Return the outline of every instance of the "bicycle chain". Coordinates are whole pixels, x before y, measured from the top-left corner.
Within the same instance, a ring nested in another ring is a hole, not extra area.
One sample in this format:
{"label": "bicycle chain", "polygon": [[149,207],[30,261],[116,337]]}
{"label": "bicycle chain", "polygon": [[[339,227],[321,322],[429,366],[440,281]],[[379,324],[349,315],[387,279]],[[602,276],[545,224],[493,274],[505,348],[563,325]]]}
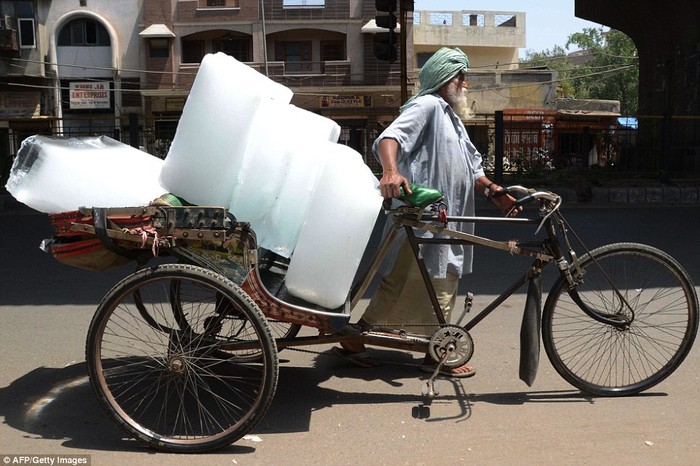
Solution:
{"label": "bicycle chain", "polygon": [[[294,351],[302,353],[310,354],[332,358],[340,360],[346,359],[344,357],[334,354],[331,352],[324,352],[306,349],[295,347],[289,347],[284,349],[287,351]],[[382,365],[387,366],[419,367],[423,364],[421,363],[412,363],[393,361],[382,360]]]}
{"label": "bicycle chain", "polygon": [[[374,325],[375,327],[386,328],[418,327],[429,327],[442,328],[451,324],[397,324],[379,323]],[[295,351],[301,353],[310,354],[338,359],[344,359],[343,357],[332,353],[318,351],[296,347],[287,347],[286,350],[291,351]],[[382,360],[383,365],[393,366],[414,367],[420,367],[423,363],[422,361],[418,363],[412,363],[393,361],[388,361]]]}

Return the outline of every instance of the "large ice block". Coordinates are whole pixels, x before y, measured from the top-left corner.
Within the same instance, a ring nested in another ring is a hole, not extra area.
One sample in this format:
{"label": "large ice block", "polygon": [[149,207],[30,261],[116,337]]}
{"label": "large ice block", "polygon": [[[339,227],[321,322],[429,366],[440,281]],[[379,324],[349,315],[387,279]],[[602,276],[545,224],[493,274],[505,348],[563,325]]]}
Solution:
{"label": "large ice block", "polygon": [[41,212],[54,213],[75,210],[80,207],[118,207],[146,205],[165,192],[158,181],[163,161],[146,153],[105,136],[84,138],[63,138],[35,135],[24,140],[14,160],[6,188],[17,200]]}
{"label": "large ice block", "polygon": [[182,197],[195,204],[228,206],[231,200],[233,187],[243,164],[243,157],[261,100],[272,99],[288,105],[293,93],[287,87],[273,81],[232,57],[222,53],[206,55],[202,61],[185,106],[172,144],[161,173],[160,182],[165,189]]}
{"label": "large ice block", "polygon": [[[297,107],[270,100],[261,101],[251,130],[240,170],[233,186],[233,195],[229,208],[239,221],[250,222],[257,234],[260,245],[286,257],[291,253],[303,219],[317,175],[324,163],[322,150],[314,147],[320,142],[337,142],[341,128],[332,120]],[[275,220],[271,215],[280,217]]]}
{"label": "large ice block", "polygon": [[314,213],[309,213],[309,204],[319,179],[322,174],[328,159],[328,147],[336,144],[316,142],[292,147],[278,196],[268,212],[262,217],[251,223],[256,234],[259,246],[273,251],[278,254],[288,258],[292,253],[296,245],[300,230],[305,218]]}
{"label": "large ice block", "polygon": [[378,181],[356,151],[342,144],[328,144],[327,162],[315,188],[289,266],[285,281],[289,292],[293,295],[327,308],[337,308],[345,302],[383,201],[378,188]]}
{"label": "large ice block", "polygon": [[241,164],[230,186],[229,209],[239,221],[251,222],[255,226],[257,220],[268,212],[279,193],[289,162],[291,146],[288,140],[289,132],[287,127],[291,105],[267,99],[260,101],[249,131],[248,142],[241,155]]}

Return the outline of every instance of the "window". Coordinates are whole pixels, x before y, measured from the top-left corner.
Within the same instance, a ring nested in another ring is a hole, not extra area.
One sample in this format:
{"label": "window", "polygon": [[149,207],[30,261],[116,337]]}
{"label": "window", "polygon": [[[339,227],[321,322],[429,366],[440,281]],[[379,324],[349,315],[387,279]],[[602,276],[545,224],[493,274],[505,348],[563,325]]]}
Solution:
{"label": "window", "polygon": [[13,51],[17,44],[17,39],[19,42],[19,47],[24,49],[36,47],[35,27],[35,14],[32,0],[5,1],[0,2],[0,20],[3,24],[3,28],[8,29],[16,29],[19,37],[11,39]]}
{"label": "window", "polygon": [[486,26],[485,25],[485,18],[484,14],[476,14],[473,13],[469,14],[462,14],[462,26],[482,27]]}
{"label": "window", "polygon": [[0,3],[0,15],[3,16],[7,15],[7,16],[15,18],[35,18],[34,8],[32,0],[2,0]]}
{"label": "window", "polygon": [[168,38],[153,38],[148,40],[149,44],[150,56],[152,58],[168,58],[170,49],[170,42]]}
{"label": "window", "polygon": [[495,27],[516,27],[516,15],[495,15]]}
{"label": "window", "polygon": [[439,12],[430,12],[429,21],[431,25],[443,25],[452,26],[453,17],[451,12],[447,13]]}
{"label": "window", "polygon": [[418,11],[414,11],[413,14],[413,24],[416,25],[420,25],[421,23],[421,13]]}
{"label": "window", "polygon": [[422,68],[429,58],[433,56],[435,52],[420,52],[418,53],[417,54],[417,62],[416,64],[418,68]]}
{"label": "window", "polygon": [[104,26],[96,21],[89,19],[78,19],[69,23],[62,28],[58,37],[58,46],[110,46],[111,44],[108,32]]}
{"label": "window", "polygon": [[35,48],[36,46],[34,23],[34,19],[26,18],[19,18],[18,21],[19,36],[20,48]]}
{"label": "window", "polygon": [[312,67],[311,56],[311,51],[312,47],[310,41],[289,42],[285,41],[280,41],[275,43],[275,61],[285,61],[285,70],[289,72],[307,71],[311,71]]}
{"label": "window", "polygon": [[320,8],[325,6],[325,0],[283,0],[283,8]]}
{"label": "window", "polygon": [[136,78],[131,78],[129,79],[123,78],[121,82],[121,87],[122,91],[121,96],[121,106],[139,107],[141,106],[140,81]]}
{"label": "window", "polygon": [[198,8],[239,8],[239,0],[198,0]]}
{"label": "window", "polygon": [[190,40],[184,41],[183,39],[182,46],[182,63],[200,63],[205,54],[205,42],[202,40]]}
{"label": "window", "polygon": [[251,50],[251,43],[249,37],[239,37],[231,36],[223,39],[215,40],[212,43],[213,48],[212,53],[222,52],[233,57],[242,62],[248,62],[252,61]]}
{"label": "window", "polygon": [[344,60],[345,58],[344,42],[339,40],[335,40],[331,41],[321,41],[320,48],[321,46],[321,61],[333,61]]}

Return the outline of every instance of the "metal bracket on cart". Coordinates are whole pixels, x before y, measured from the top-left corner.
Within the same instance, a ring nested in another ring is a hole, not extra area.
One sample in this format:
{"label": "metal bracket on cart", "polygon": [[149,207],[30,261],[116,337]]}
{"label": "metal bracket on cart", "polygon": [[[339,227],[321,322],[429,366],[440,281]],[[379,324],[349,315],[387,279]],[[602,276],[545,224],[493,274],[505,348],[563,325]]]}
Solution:
{"label": "metal bracket on cart", "polygon": [[[140,217],[144,219],[144,226],[148,226],[155,230],[160,238],[167,238],[169,246],[174,246],[176,240],[210,241],[225,241],[231,221],[227,217],[225,207],[170,207],[148,206],[133,208],[104,208],[108,221],[110,217]],[[106,236],[112,239],[135,242],[142,242],[142,237],[131,232],[123,230],[116,225],[108,225],[105,231]],[[71,228],[72,231],[96,234],[95,226],[87,223],[74,223]],[[80,212],[84,215],[89,216],[93,215],[93,209],[81,208]],[[155,237],[147,237],[145,244],[151,245]]]}

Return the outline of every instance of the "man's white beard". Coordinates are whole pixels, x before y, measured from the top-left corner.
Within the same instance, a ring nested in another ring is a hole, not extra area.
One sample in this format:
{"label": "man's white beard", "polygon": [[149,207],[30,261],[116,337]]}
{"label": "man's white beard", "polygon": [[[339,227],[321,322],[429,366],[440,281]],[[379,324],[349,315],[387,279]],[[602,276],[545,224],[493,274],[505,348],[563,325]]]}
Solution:
{"label": "man's white beard", "polygon": [[474,117],[474,113],[468,104],[467,93],[463,90],[458,90],[454,87],[450,86],[447,93],[448,97],[448,103],[451,107],[454,113],[462,120],[467,120]]}

